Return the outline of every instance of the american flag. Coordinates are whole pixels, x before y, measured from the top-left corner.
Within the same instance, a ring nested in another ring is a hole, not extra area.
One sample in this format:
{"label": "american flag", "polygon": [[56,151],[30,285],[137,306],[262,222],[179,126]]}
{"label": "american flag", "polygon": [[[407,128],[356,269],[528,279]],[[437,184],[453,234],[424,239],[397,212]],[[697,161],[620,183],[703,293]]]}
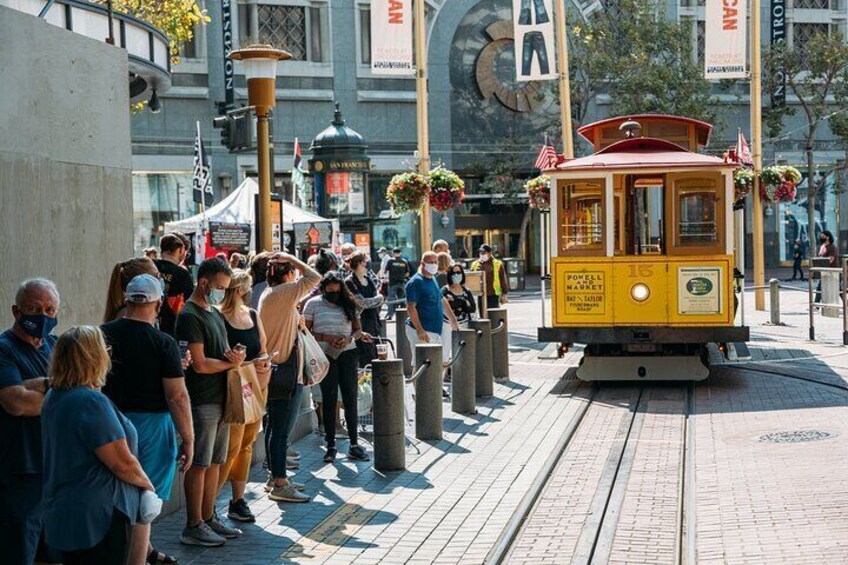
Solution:
{"label": "american flag", "polygon": [[557,156],[555,148],[551,142],[549,137],[546,133],[545,138],[545,142],[539,153],[534,165],[534,167],[543,171],[549,169],[556,167],[557,163]]}
{"label": "american flag", "polygon": [[213,193],[211,175],[211,169],[208,156],[203,145],[201,137],[200,122],[196,122],[196,138],[194,148],[193,189],[193,200],[198,203],[203,202],[205,206],[210,206],[213,202]]}

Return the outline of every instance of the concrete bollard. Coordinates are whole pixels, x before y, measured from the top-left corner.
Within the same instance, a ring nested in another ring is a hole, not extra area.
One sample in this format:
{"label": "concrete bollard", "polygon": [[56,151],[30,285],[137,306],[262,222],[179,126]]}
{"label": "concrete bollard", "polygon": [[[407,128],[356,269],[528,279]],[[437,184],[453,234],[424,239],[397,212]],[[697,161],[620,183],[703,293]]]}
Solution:
{"label": "concrete bollard", "polygon": [[374,469],[381,471],[405,470],[405,424],[404,401],[404,378],[401,359],[373,360],[372,366],[373,421],[374,439]]}
{"label": "concrete bollard", "polygon": [[772,277],[769,281],[770,312],[770,321],[771,325],[780,325],[780,308],[779,285],[779,280]]}
{"label": "concrete bollard", "polygon": [[491,324],[490,320],[486,319],[474,320],[469,322],[469,328],[481,332],[477,334],[476,351],[476,397],[489,397],[494,395],[492,364],[492,347]]}
{"label": "concrete bollard", "polygon": [[415,400],[416,438],[420,440],[441,440],[443,436],[442,379],[442,346],[438,344],[416,344],[415,349],[415,361],[416,373],[423,365],[427,365],[415,382],[416,395]]}
{"label": "concrete bollard", "polygon": [[509,346],[507,315],[507,309],[504,308],[488,309],[488,315],[491,322],[492,334],[492,343],[493,375],[496,381],[509,381]]}
{"label": "concrete bollard", "polygon": [[[476,330],[470,329],[461,329],[453,333],[453,346],[452,350],[456,360],[451,367],[451,407],[453,412],[464,414],[471,414],[476,413],[475,401],[476,377],[476,343],[477,339]],[[460,345],[465,342],[464,346]]]}
{"label": "concrete bollard", "polygon": [[408,312],[406,308],[397,308],[395,312],[396,334],[396,344],[397,349],[396,354],[403,362],[403,371],[405,375],[412,375],[413,360],[411,347],[407,337],[406,328],[407,328],[406,321],[408,318]]}

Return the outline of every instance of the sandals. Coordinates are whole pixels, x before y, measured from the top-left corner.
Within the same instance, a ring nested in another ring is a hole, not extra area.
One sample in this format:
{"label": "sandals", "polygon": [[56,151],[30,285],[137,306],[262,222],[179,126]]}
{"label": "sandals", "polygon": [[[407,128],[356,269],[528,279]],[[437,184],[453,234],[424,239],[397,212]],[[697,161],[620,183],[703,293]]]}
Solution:
{"label": "sandals", "polygon": [[179,563],[178,559],[163,552],[154,549],[150,551],[147,557],[146,563],[150,565],[165,564],[169,564],[174,565]]}

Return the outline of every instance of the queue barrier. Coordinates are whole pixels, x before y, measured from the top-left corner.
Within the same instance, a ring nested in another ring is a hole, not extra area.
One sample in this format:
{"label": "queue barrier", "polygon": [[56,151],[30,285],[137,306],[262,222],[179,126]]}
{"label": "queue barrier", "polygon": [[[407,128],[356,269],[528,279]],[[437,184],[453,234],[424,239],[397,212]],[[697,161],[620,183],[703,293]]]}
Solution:
{"label": "queue barrier", "polygon": [[[848,345],[848,310],[845,306],[848,300],[848,257],[843,262],[842,267],[811,267],[808,271],[808,304],[809,326],[809,339],[815,341],[816,337],[815,326],[815,313],[817,309],[825,317],[838,317],[841,312],[843,324],[843,345]],[[815,289],[813,283],[815,279],[818,283]],[[837,297],[841,299],[841,303],[837,301]]]}

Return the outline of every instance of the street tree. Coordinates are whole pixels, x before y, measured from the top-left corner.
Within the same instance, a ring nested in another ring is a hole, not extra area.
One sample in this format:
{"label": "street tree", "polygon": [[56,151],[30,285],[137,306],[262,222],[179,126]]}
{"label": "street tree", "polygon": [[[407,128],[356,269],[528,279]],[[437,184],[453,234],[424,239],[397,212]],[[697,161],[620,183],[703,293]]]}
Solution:
{"label": "street tree", "polygon": [[[839,114],[837,98],[841,97],[844,103],[846,89],[848,85],[848,46],[840,33],[820,33],[813,35],[805,44],[797,44],[790,48],[781,44],[767,51],[763,57],[767,71],[764,79],[766,88],[774,87],[768,82],[774,80],[778,69],[782,69],[789,91],[796,96],[806,121],[805,149],[807,165],[807,199],[808,231],[810,238],[815,236],[815,205],[818,188],[814,180],[814,144],[819,128],[825,120],[831,120]],[[785,116],[794,114],[796,110],[788,106],[766,110],[768,123],[768,112],[778,112],[771,119],[780,123]],[[810,245],[809,252],[811,258],[815,256],[815,245]]]}
{"label": "street tree", "polygon": [[711,105],[710,83],[704,79],[702,65],[692,57],[691,33],[689,27],[667,17],[664,7],[650,0],[620,0],[588,16],[583,23],[578,16],[573,16],[569,36],[569,60],[571,79],[572,115],[576,123],[582,125],[588,113],[591,104],[599,94],[609,94],[611,111],[615,115],[642,113],[661,113],[687,116],[713,123],[717,114]]}

